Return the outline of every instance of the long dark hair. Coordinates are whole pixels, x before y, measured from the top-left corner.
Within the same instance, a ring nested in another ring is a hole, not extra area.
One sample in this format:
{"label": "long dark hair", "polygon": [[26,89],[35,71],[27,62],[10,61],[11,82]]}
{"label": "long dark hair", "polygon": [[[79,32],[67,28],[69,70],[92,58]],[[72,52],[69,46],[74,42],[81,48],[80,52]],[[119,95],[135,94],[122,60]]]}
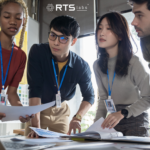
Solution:
{"label": "long dark hair", "polygon": [[104,74],[107,74],[108,65],[108,61],[109,55],[104,48],[100,48],[98,44],[98,39],[97,35],[99,28],[99,26],[101,22],[104,18],[106,18],[110,26],[113,33],[120,38],[121,38],[121,41],[119,41],[118,46],[118,51],[117,60],[116,64],[115,69],[116,74],[122,77],[122,76],[126,76],[128,74],[128,70],[129,62],[133,54],[132,49],[132,45],[130,41],[130,33],[128,24],[125,18],[120,14],[116,12],[111,12],[102,16],[99,21],[97,25],[95,37],[96,39],[96,44],[98,52],[98,63],[101,70]]}

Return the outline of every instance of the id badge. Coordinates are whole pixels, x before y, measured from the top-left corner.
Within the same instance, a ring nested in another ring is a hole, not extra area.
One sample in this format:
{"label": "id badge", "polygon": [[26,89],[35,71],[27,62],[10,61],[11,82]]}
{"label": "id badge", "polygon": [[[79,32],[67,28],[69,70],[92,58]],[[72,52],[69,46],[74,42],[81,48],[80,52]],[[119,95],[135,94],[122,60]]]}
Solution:
{"label": "id badge", "polygon": [[3,89],[0,95],[0,105],[6,105],[8,96],[7,97],[7,93],[6,95],[4,90]]}
{"label": "id badge", "polygon": [[103,102],[105,102],[105,105],[108,113],[112,113],[116,112],[116,109],[114,104],[113,99],[107,99]]}
{"label": "id badge", "polygon": [[57,95],[56,93],[56,107],[59,108],[61,107],[61,95],[59,91]]}

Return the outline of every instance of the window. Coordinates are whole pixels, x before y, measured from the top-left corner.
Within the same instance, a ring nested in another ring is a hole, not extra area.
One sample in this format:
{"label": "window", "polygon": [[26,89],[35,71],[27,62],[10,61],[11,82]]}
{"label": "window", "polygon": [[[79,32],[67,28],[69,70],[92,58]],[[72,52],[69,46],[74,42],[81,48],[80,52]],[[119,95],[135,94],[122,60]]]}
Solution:
{"label": "window", "polygon": [[95,102],[94,104],[86,114],[83,119],[81,124],[82,130],[82,132],[86,130],[91,124],[92,126],[95,117],[97,102],[97,86],[95,77],[93,69],[93,64],[94,62],[97,58],[97,54],[95,42],[95,35],[91,35],[93,36],[90,36],[78,39],[80,44],[79,43],[80,51],[80,56],[89,64],[92,74],[91,76],[93,88],[94,88],[95,98]]}

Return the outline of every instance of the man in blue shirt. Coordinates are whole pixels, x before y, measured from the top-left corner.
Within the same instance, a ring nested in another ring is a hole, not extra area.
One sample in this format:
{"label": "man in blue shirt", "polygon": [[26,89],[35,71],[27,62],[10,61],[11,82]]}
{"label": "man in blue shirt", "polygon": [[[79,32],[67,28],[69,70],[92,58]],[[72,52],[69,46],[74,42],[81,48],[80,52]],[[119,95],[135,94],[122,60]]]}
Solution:
{"label": "man in blue shirt", "polygon": [[[29,55],[28,64],[28,71],[27,75],[29,87],[29,102],[30,106],[39,105],[53,101],[56,101],[56,106],[50,108],[41,112],[36,114],[35,117],[31,120],[31,124],[26,124],[25,135],[29,135],[29,137],[38,137],[34,132],[29,130],[29,126],[46,129],[47,128],[52,131],[71,134],[72,129],[75,133],[77,128],[81,133],[81,128],[80,123],[82,118],[92,105],[94,102],[94,92],[91,81],[91,72],[88,63],[83,60],[80,56],[69,50],[71,46],[75,44],[80,31],[80,28],[77,22],[74,18],[67,16],[60,16],[53,19],[50,25],[50,30],[48,38],[48,43],[40,44],[34,44],[31,48]],[[68,106],[65,101],[72,99],[75,94],[76,85],[79,84],[83,98],[83,100],[78,111],[74,116],[69,125],[69,120],[70,110]]]}

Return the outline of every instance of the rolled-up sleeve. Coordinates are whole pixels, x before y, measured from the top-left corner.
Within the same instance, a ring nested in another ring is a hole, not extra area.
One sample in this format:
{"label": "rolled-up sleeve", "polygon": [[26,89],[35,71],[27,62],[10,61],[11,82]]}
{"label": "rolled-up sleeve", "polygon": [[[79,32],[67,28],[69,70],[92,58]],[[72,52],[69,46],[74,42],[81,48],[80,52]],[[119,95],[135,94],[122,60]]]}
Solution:
{"label": "rolled-up sleeve", "polygon": [[94,101],[94,92],[91,80],[91,71],[88,64],[87,63],[84,67],[84,69],[82,71],[82,75],[79,81],[79,84],[81,91],[83,99],[83,101],[87,101],[91,104],[93,105]]}
{"label": "rolled-up sleeve", "polygon": [[42,69],[40,61],[40,56],[38,47],[36,44],[32,46],[30,50],[28,61],[27,70],[27,78],[29,86],[29,98],[37,97],[40,98],[42,97],[42,88],[43,80]]}

